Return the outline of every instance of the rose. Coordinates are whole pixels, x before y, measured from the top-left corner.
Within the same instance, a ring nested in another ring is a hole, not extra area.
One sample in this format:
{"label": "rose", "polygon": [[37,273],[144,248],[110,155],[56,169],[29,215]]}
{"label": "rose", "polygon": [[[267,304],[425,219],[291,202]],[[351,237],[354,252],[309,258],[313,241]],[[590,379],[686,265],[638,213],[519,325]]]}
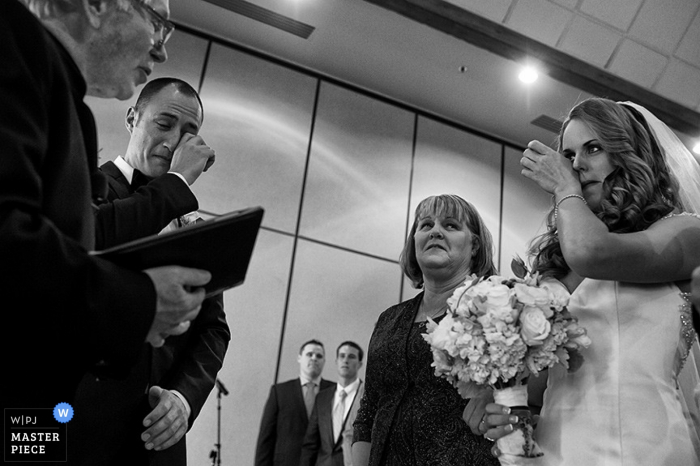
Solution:
{"label": "rose", "polygon": [[529,346],[540,346],[549,334],[551,329],[551,325],[542,309],[532,306],[525,306],[520,315],[521,331],[521,336],[524,342]]}
{"label": "rose", "polygon": [[[514,309],[511,303],[512,290],[509,287],[499,282],[494,282],[490,281],[483,281],[467,291],[467,295],[472,296],[473,313],[478,316],[488,316],[488,320],[493,319],[503,320],[509,323],[513,321],[517,316],[517,310]],[[483,325],[489,325],[487,322]]]}
{"label": "rose", "polygon": [[510,307],[510,300],[511,294],[510,289],[506,285],[500,284],[496,284],[487,290],[485,296],[487,299],[486,303],[489,308],[497,308]]}
{"label": "rose", "polygon": [[[514,286],[515,293],[518,300],[519,301],[526,305],[541,306],[549,304],[551,300],[550,294],[546,289],[533,287],[518,283],[517,282]],[[551,317],[551,314],[547,317]]]}

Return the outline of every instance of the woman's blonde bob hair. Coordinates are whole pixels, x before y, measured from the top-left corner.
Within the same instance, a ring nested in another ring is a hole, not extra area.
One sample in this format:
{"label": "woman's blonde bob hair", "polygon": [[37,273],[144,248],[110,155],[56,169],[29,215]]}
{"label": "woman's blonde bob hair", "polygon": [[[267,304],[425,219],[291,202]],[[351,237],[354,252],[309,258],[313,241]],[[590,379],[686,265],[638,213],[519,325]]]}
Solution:
{"label": "woman's blonde bob hair", "polygon": [[415,211],[414,221],[400,257],[400,265],[405,275],[411,280],[414,288],[423,288],[423,274],[416,257],[414,236],[420,219],[430,215],[451,217],[466,225],[474,238],[472,246],[474,253],[470,265],[470,272],[480,276],[489,276],[497,273],[493,260],[493,242],[491,234],[474,206],[457,195],[449,194],[443,194],[429,197],[420,202]]}

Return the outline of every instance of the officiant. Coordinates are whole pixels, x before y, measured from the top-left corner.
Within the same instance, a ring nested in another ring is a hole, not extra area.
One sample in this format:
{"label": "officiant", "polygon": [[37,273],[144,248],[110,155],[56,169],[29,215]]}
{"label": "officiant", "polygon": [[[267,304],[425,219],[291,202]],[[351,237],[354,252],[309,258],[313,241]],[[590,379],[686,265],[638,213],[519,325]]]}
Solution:
{"label": "officiant", "polygon": [[[186,465],[185,434],[191,427],[213,387],[230,339],[230,331],[225,318],[222,294],[204,301],[201,311],[185,335],[168,338],[160,349],[144,344],[139,364],[128,374],[103,374],[99,368],[82,380],[75,403],[76,416],[71,425],[69,456],[76,465]],[[108,202],[99,206],[96,215],[97,250],[106,248],[166,230],[180,228],[196,221],[198,201],[189,187],[214,163],[215,153],[198,134],[203,120],[203,105],[196,91],[187,82],[174,78],[158,78],[148,83],[126,115],[126,127],[131,135],[125,154],[100,166],[109,183]],[[98,422],[110,422],[110,429],[93,429]]]}
{"label": "officiant", "polygon": [[416,208],[414,221],[400,258],[403,272],[421,292],[416,297],[389,308],[380,315],[370,341],[367,361],[365,391],[354,426],[353,464],[361,466],[390,464],[423,466],[444,465],[497,465],[498,461],[490,454],[491,442],[472,432],[462,418],[467,402],[447,380],[435,376],[431,349],[422,336],[426,331],[427,318],[438,322],[447,312],[447,300],[469,275],[488,276],[495,274],[492,237],[476,209],[459,196],[446,194],[425,198]]}

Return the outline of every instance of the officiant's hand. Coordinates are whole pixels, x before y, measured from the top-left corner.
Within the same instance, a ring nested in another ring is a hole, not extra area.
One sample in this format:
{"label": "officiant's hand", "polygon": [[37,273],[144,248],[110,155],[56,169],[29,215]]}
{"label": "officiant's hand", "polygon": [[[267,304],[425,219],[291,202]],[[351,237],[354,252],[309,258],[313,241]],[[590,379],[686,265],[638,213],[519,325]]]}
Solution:
{"label": "officiant's hand", "polygon": [[173,153],[169,171],[178,173],[184,176],[190,186],[194,183],[203,171],[207,171],[211,167],[215,161],[215,151],[207,145],[201,136],[188,133],[184,133]]}
{"label": "officiant's hand", "polygon": [[188,322],[193,320],[198,314],[205,296],[203,286],[211,280],[211,274],[207,271],[176,266],[155,267],[144,271],[153,281],[157,296],[156,311],[155,317],[145,341],[156,347],[163,346],[166,336],[180,334],[189,328]]}
{"label": "officiant's hand", "polygon": [[145,443],[145,449],[159,451],[167,449],[176,443],[184,436],[187,431],[188,425],[188,416],[184,405],[181,399],[170,391],[157,386],[152,386],[149,390],[148,398],[150,406],[154,409],[144,418],[143,425],[149,427],[142,433],[141,438]]}

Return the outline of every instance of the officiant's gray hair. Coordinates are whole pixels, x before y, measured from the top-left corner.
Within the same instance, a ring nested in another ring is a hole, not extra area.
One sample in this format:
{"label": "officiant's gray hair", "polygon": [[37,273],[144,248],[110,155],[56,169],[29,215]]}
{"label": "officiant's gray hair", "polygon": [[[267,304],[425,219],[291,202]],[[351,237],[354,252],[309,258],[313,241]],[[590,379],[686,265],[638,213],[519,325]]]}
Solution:
{"label": "officiant's gray hair", "polygon": [[416,209],[413,224],[400,257],[400,265],[404,273],[411,281],[415,288],[423,288],[423,274],[416,257],[414,236],[421,218],[431,215],[450,217],[454,218],[461,222],[466,224],[473,238],[472,246],[474,253],[470,265],[470,273],[487,277],[497,273],[493,260],[493,242],[491,234],[477,210],[473,205],[457,195],[451,194],[442,194],[428,197],[419,203]]}
{"label": "officiant's gray hair", "polygon": [[[39,18],[49,18],[77,11],[83,7],[81,0],[19,0],[22,2]],[[112,0],[113,4],[117,5],[119,9],[125,10],[131,7],[129,0]]]}

